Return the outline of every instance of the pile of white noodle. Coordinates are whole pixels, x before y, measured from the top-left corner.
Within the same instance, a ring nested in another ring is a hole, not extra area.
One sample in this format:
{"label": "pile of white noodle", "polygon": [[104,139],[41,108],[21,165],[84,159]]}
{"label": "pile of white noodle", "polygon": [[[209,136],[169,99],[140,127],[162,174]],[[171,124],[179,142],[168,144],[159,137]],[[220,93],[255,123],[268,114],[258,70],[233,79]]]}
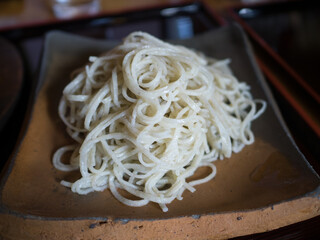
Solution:
{"label": "pile of white noodle", "polygon": [[[54,167],[65,172],[80,169],[82,178],[73,183],[61,181],[62,185],[71,187],[72,191],[81,194],[86,194],[93,191],[102,191],[109,188],[115,198],[126,205],[138,207],[153,202],[158,203],[163,211],[168,211],[166,205],[177,199],[181,200],[184,190],[195,191],[194,186],[211,180],[217,174],[213,161],[231,156],[232,152],[238,152],[246,145],[254,142],[254,136],[251,130],[251,122],[263,113],[267,104],[261,100],[253,100],[247,84],[236,79],[228,68],[228,60],[219,61],[208,58],[182,46],[171,45],[143,32],[134,32],[124,39],[123,43],[102,56],[89,58],[90,64],[76,73],[70,83],[65,87],[59,107],[59,115],[67,127],[67,132],[77,143],[57,150],[53,158]],[[188,182],[186,179],[194,174],[199,167],[211,167],[211,173],[204,178]],[[62,163],[63,155],[69,151],[73,151],[69,164]],[[122,189],[135,196],[135,200],[121,195],[118,189]]]}

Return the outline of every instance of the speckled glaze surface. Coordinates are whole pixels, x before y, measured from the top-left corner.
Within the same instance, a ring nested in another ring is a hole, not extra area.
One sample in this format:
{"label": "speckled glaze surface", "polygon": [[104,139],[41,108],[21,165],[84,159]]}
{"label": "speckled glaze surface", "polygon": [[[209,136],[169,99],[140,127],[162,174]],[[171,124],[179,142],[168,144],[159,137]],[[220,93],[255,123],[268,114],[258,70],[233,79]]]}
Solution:
{"label": "speckled glaze surface", "polygon": [[[75,69],[84,65],[90,55],[98,55],[114,46],[111,42],[89,39],[54,31],[47,36],[39,85],[27,130],[8,167],[3,173],[1,183],[0,222],[0,235],[7,239],[201,239],[226,238],[269,230],[307,219],[320,214],[319,185],[319,178],[299,152],[289,136],[263,78],[255,63],[251,49],[245,36],[238,26],[229,26],[179,43],[199,50],[210,56],[218,58],[232,58],[231,67],[238,78],[249,83],[255,98],[262,98],[268,100],[268,110],[252,125],[257,141],[229,159],[216,162],[217,176],[210,182],[197,186],[195,193],[185,192],[182,201],[177,200],[168,205],[169,212],[163,213],[157,205],[153,204],[138,208],[128,207],[118,202],[108,190],[81,196],[73,193],[58,182],[63,179],[72,180],[78,177],[77,173],[65,173],[55,170],[51,163],[52,155],[58,147],[71,142],[57,113],[57,108],[63,87],[69,80],[70,73]],[[205,169],[200,169],[195,173],[199,176],[204,173]]]}

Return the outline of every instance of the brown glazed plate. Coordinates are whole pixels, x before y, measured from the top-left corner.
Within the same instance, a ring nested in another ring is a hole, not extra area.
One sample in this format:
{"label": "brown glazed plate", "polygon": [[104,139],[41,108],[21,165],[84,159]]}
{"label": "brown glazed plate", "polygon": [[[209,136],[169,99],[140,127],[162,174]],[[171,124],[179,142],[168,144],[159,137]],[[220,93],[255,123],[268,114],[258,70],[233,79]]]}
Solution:
{"label": "brown glazed plate", "polygon": [[294,143],[282,119],[265,81],[254,59],[250,45],[241,28],[235,24],[188,39],[174,42],[202,51],[207,55],[220,59],[231,58],[231,69],[240,81],[245,81],[251,86],[253,97],[265,99],[268,103],[267,111],[254,122],[252,127],[256,137],[256,141],[228,159],[216,162],[217,174],[213,181],[197,186],[195,193],[185,192],[182,201],[176,200],[168,206],[169,210],[166,214],[155,204],[150,203],[146,206],[137,208],[125,206],[117,201],[108,190],[80,196],[59,184],[62,179],[72,180],[75,175],[55,170],[51,162],[52,156],[56,149],[71,142],[57,113],[58,104],[63,88],[70,79],[70,72],[86,64],[90,55],[99,55],[114,46],[115,42],[85,38],[61,32],[52,32],[47,34],[40,76],[33,108],[25,134],[8,166],[2,175],[1,186],[0,219],[0,235],[6,239],[221,239],[271,230],[320,215],[320,202],[319,198],[320,186],[319,178]]}

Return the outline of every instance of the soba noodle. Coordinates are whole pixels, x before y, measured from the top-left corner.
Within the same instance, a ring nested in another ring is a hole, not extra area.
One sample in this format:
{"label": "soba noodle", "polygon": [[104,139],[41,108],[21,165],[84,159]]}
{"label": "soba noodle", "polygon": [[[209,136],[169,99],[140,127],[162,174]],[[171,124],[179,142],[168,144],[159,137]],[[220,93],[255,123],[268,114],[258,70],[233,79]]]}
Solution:
{"label": "soba noodle", "polygon": [[[63,171],[80,170],[81,178],[73,183],[62,180],[61,184],[71,188],[73,192],[84,194],[109,188],[114,197],[124,204],[137,207],[153,202],[158,203],[163,211],[168,211],[167,205],[175,199],[181,200],[184,190],[195,191],[194,186],[211,180],[216,174],[215,160],[230,157],[233,152],[239,152],[244,146],[254,142],[254,136],[251,130],[251,123],[264,112],[266,105],[265,101],[252,99],[249,85],[237,80],[228,67],[229,60],[218,61],[204,56],[184,47],[168,44],[144,32],[134,32],[124,39],[123,43],[102,56],[89,58],[90,64],[75,74],[71,82],[64,88],[59,107],[59,115],[67,127],[67,131],[76,144],[59,148],[54,155],[53,163],[56,168]],[[199,167],[207,167],[212,170],[206,177],[192,181],[186,181]],[[64,164],[62,160],[64,153],[71,151],[70,164]],[[119,188],[135,196],[135,200],[122,195]]]}

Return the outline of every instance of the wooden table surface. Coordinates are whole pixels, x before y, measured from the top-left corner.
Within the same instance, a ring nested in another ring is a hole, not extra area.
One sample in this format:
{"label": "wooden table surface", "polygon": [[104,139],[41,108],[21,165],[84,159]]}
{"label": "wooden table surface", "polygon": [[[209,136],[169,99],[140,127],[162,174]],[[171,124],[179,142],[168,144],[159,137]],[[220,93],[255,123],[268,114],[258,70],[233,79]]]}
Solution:
{"label": "wooden table surface", "polygon": [[[0,31],[8,29],[19,28],[26,26],[41,24],[57,20],[53,13],[47,0],[0,0]],[[266,233],[259,234],[252,236],[240,237],[237,239],[318,239],[320,226],[320,216],[307,221],[288,226],[287,227]],[[181,3],[194,2],[189,0],[118,0],[114,1],[110,0],[100,0],[100,12],[97,14],[119,13],[141,9],[145,9],[157,6],[162,6],[175,5]],[[205,5],[217,10],[218,12],[231,6],[234,6],[242,2],[254,2],[253,0],[248,0],[244,1],[238,0],[203,0]],[[261,0],[256,0],[255,2],[265,2],[276,1],[274,0],[265,1]]]}
{"label": "wooden table surface", "polygon": [[[56,19],[50,6],[50,0],[0,0],[0,29],[14,28],[18,26],[37,24],[55,20]],[[159,6],[175,5],[181,3],[196,2],[193,0],[100,0],[100,10],[97,14],[119,13],[127,11],[132,11],[138,9],[149,8]],[[219,11],[219,10],[242,3],[256,3],[269,2],[284,1],[282,0],[202,0],[206,5]]]}
{"label": "wooden table surface", "polygon": [[[12,28],[17,26],[24,25],[28,25],[46,22],[51,21],[56,19],[51,8],[48,0],[2,0],[0,3],[0,29]],[[136,9],[147,8],[164,5],[176,4],[188,2],[192,2],[189,0],[134,0],[118,0],[114,1],[100,0],[100,10],[99,14],[106,13],[118,13],[126,11],[131,11]],[[241,1],[239,0],[206,0],[205,2],[209,5],[216,8],[220,8],[234,4]]]}

